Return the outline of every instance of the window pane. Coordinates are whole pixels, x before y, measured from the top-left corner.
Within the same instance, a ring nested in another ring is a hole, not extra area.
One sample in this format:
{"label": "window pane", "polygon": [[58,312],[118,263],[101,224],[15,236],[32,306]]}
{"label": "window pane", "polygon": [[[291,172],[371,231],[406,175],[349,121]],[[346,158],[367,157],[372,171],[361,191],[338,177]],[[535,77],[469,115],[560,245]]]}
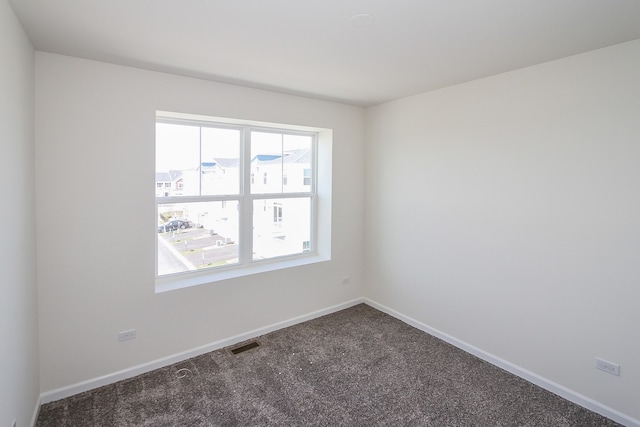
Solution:
{"label": "window pane", "polygon": [[251,174],[260,179],[254,179],[252,183],[251,190],[252,194],[282,193],[282,168],[283,146],[283,136],[281,133],[255,132],[251,132]]}
{"label": "window pane", "polygon": [[[260,179],[252,179],[251,194],[263,194],[305,192],[311,191],[311,174],[310,176],[312,145],[313,138],[308,135],[302,135],[262,132],[251,132],[251,172],[253,177],[260,177]],[[304,175],[307,170],[308,176]]]}
{"label": "window pane", "polygon": [[253,260],[264,259],[287,255],[299,254],[310,250],[311,223],[311,197],[278,199],[260,199],[254,200],[253,207]]}
{"label": "window pane", "polygon": [[164,191],[156,190],[156,196],[162,197],[188,195],[199,195],[198,171],[200,159],[200,128],[196,126],[179,125],[162,123],[156,123],[156,184],[165,183]]}
{"label": "window pane", "polygon": [[239,194],[240,184],[240,131],[235,129],[226,129],[202,127],[202,154],[201,161],[202,195],[235,195]]}
{"label": "window pane", "polygon": [[283,172],[286,177],[286,181],[283,186],[283,193],[300,192],[311,192],[311,161],[312,145],[313,137],[306,135],[284,135],[284,150],[285,156],[283,159]]}
{"label": "window pane", "polygon": [[239,223],[238,200],[229,201],[165,204],[158,204],[158,275],[163,275],[207,268],[214,268],[238,263],[238,229]]}

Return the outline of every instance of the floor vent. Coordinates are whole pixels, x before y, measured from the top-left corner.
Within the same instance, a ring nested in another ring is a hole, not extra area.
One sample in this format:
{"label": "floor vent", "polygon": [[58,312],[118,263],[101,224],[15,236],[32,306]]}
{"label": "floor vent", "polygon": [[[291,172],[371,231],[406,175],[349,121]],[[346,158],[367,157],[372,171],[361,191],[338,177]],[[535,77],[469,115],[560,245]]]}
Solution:
{"label": "floor vent", "polygon": [[254,348],[259,347],[259,343],[255,341],[249,343],[233,349],[231,349],[231,352],[236,355]]}

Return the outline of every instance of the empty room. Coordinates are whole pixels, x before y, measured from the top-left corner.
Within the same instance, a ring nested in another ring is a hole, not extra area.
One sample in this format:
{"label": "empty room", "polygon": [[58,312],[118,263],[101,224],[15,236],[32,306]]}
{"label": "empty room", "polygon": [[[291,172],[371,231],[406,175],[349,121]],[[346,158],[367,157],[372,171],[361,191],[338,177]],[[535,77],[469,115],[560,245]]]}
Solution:
{"label": "empty room", "polygon": [[375,425],[611,425],[640,426],[640,2],[633,0],[342,1],[112,0],[0,0],[0,169],[4,183],[0,253],[0,343],[4,376],[0,384],[0,427],[68,426]]}

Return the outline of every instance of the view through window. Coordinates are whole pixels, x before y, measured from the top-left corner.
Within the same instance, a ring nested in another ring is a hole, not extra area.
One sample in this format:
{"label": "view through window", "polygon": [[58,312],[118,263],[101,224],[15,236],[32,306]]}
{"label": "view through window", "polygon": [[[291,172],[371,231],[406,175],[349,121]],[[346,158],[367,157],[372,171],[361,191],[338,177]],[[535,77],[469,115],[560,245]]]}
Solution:
{"label": "view through window", "polygon": [[230,125],[225,123],[183,120],[158,117],[156,124],[156,161],[157,277],[189,272],[226,268],[313,252],[313,229],[316,198],[314,177],[316,134],[285,129]]}

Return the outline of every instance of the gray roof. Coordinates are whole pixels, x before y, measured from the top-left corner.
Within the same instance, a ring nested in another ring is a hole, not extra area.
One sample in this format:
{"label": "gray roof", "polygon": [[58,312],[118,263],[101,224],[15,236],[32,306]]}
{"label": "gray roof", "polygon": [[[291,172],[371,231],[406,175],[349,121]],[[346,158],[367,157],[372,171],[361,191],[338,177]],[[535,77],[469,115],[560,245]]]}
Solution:
{"label": "gray roof", "polygon": [[177,180],[183,176],[182,171],[176,170],[171,170],[168,172],[156,172],[155,176],[156,178],[156,182],[173,182]]}
{"label": "gray roof", "polygon": [[155,177],[156,182],[169,182],[171,181],[171,177],[169,173],[170,172],[156,172]]}
{"label": "gray roof", "polygon": [[284,163],[304,163],[308,164],[311,160],[311,151],[308,149],[298,149],[286,154],[283,160]]}
{"label": "gray roof", "polygon": [[273,160],[263,161],[258,161],[258,164],[263,165],[275,164],[286,163],[290,163],[309,164],[311,160],[311,153],[309,149],[299,149],[284,153],[284,157],[278,158]]}
{"label": "gray roof", "polygon": [[225,168],[238,168],[239,166],[239,159],[237,158],[215,158],[213,159],[220,167]]}

